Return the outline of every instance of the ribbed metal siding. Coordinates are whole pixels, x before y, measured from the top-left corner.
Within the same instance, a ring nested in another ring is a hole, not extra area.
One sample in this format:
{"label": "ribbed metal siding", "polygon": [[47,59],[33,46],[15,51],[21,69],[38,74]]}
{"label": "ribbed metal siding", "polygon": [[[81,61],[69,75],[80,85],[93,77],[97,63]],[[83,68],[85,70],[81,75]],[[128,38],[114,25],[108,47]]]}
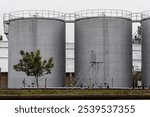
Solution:
{"label": "ribbed metal siding", "polygon": [[[43,59],[47,59],[50,57],[54,57],[54,67],[52,70],[52,74],[46,76],[47,80],[47,87],[60,87],[64,86],[65,70],[65,24],[64,22],[60,20],[39,18],[26,18],[24,19],[18,19],[10,21],[9,28],[9,66],[8,83],[8,87],[11,88],[19,88],[23,86],[22,83],[23,79],[25,78],[26,83],[31,86],[31,84],[35,82],[34,79],[35,78],[31,78],[27,77],[24,73],[14,71],[13,66],[13,65],[17,63],[20,58],[20,53],[19,55],[20,50],[28,51],[33,51],[37,49],[40,49],[41,53]],[[45,85],[44,80],[40,80],[40,86],[42,87]]]}
{"label": "ribbed metal siding", "polygon": [[[79,82],[78,86],[86,84],[87,86],[92,85],[101,86],[105,83],[109,83],[110,88],[111,87],[130,87],[132,83],[131,84],[132,72],[132,22],[129,20],[122,18],[105,17],[105,18],[100,17],[100,18],[96,17],[98,18],[86,18],[78,20],[75,23],[75,72],[78,82],[80,79],[80,84]],[[94,71],[95,66],[90,68],[91,51],[93,50],[95,54],[96,52],[96,61],[99,62],[104,62],[100,65],[102,66],[97,67],[97,71]]]}
{"label": "ribbed metal siding", "polygon": [[150,45],[149,47],[150,43],[150,19],[146,19],[148,20],[143,20],[142,23],[142,77],[144,86],[149,87],[150,85]]}

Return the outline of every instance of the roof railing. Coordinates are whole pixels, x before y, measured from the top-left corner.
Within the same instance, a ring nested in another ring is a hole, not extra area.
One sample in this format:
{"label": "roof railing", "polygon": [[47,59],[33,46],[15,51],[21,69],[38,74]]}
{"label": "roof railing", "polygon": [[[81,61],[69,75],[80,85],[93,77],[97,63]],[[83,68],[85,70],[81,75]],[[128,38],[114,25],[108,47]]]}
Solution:
{"label": "roof railing", "polygon": [[42,10],[27,10],[23,11],[17,11],[6,14],[4,14],[4,21],[13,20],[13,19],[22,18],[31,18],[35,17],[42,18],[52,18],[56,19],[65,20],[65,14],[61,12],[56,11]]}
{"label": "roof railing", "polygon": [[150,18],[150,10],[147,11],[143,12],[142,13],[142,20]]}
{"label": "roof railing", "polygon": [[68,22],[74,22],[75,20],[75,14],[73,13],[66,13],[65,16],[65,21]]}
{"label": "roof railing", "polygon": [[59,19],[68,22],[74,22],[76,20],[84,18],[97,17],[114,17],[125,18],[133,21],[134,22],[140,22],[140,21],[145,19],[150,18],[150,11],[146,11],[141,13],[132,13],[128,11],[115,9],[94,9],[90,10],[86,10],[80,11],[73,13],[65,13],[56,11],[44,10],[30,10],[16,11],[8,13],[9,14],[4,14],[3,18],[5,22],[16,19],[21,18],[35,18],[33,17],[42,18],[46,18]]}
{"label": "roof railing", "polygon": [[90,10],[80,11],[75,13],[75,19],[78,19],[92,17],[105,17],[103,16],[110,17],[119,17],[123,18],[132,19],[132,13],[128,11],[121,10],[109,9],[93,9],[95,10]]}
{"label": "roof railing", "polygon": [[132,13],[132,21],[135,22],[140,22],[142,19],[142,14],[140,13]]}

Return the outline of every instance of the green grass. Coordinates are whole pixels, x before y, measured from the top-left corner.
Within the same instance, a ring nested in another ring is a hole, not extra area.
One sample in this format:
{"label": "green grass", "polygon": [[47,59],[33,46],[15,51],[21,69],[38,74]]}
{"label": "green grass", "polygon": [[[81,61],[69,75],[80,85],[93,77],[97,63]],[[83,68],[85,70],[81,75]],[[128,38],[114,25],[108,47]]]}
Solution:
{"label": "green grass", "polygon": [[116,90],[108,89],[110,90],[106,89],[95,90],[93,89],[94,90],[88,89],[80,89],[72,90],[74,89],[60,90],[45,90],[37,89],[33,90],[29,89],[30,90],[0,90],[0,96],[7,95],[5,96],[9,95],[30,96],[35,95],[39,96],[44,95],[49,95],[47,96],[54,95],[150,95],[150,90]]}

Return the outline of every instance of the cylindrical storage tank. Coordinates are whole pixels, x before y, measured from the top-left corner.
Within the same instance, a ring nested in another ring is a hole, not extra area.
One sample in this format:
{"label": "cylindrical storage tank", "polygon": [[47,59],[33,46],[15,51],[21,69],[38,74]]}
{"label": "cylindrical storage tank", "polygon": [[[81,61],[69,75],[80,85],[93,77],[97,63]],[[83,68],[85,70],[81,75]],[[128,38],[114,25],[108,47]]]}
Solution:
{"label": "cylindrical storage tank", "polygon": [[141,30],[142,28],[142,74],[143,86],[148,87],[150,87],[150,45],[149,47],[150,43],[150,11],[145,11],[147,12],[143,12],[142,15]]}
{"label": "cylindrical storage tank", "polygon": [[77,82],[76,81],[76,86],[97,87],[103,87],[124,88],[128,88],[132,86],[132,28],[131,13],[126,11],[118,10],[91,10],[87,11],[76,12],[75,31],[75,74]]}
{"label": "cylindrical storage tank", "polygon": [[[65,29],[64,14],[59,12],[47,11],[22,11],[18,12],[14,12],[9,14],[9,18],[3,21],[7,23],[9,21],[8,27],[9,51],[9,61],[8,82],[8,88],[20,88],[25,86],[26,87],[36,87],[35,77],[28,77],[22,72],[17,72],[13,69],[13,65],[17,64],[18,63],[20,58],[21,58],[20,54],[20,50],[23,50],[27,52],[35,51],[35,50],[39,49],[43,60],[47,60],[51,57],[53,57],[54,64],[54,68],[52,69],[51,74],[47,75],[42,78],[39,79],[39,87],[63,87],[64,85],[65,71]],[[44,79],[47,78],[47,80]]]}

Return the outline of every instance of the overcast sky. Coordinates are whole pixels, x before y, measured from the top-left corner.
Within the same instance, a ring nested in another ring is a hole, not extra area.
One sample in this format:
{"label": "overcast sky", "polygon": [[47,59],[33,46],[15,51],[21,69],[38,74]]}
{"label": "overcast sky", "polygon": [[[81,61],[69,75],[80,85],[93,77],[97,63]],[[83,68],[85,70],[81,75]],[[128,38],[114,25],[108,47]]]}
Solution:
{"label": "overcast sky", "polygon": [[0,0],[0,34],[4,35],[3,34],[3,25],[2,21],[3,13],[6,13],[14,11],[23,10],[54,10],[64,12],[74,12],[82,10],[93,9],[118,9],[125,10],[133,12],[140,12],[148,10],[150,10],[150,0]]}

